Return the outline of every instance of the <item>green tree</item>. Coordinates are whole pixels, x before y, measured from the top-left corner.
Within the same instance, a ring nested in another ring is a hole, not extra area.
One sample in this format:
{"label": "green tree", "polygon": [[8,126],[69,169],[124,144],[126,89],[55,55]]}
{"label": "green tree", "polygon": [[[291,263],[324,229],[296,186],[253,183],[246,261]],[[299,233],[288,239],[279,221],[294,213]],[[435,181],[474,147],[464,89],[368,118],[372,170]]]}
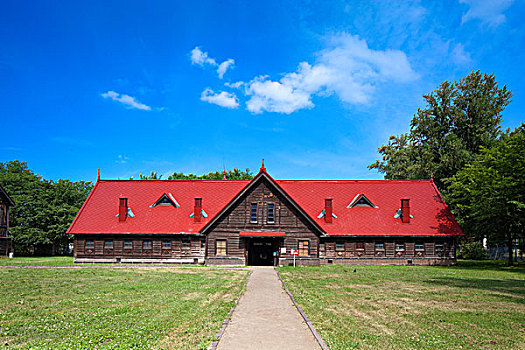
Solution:
{"label": "green tree", "polygon": [[[251,180],[254,176],[249,168],[242,170],[235,168],[234,169],[225,171],[219,171],[211,172],[207,174],[197,175],[191,173],[187,174],[175,172],[168,176],[168,180],[184,179],[195,180],[222,180],[226,175],[226,179],[231,180]],[[152,172],[148,176],[140,174],[139,177],[140,179],[149,180],[156,180],[161,179],[163,175],[158,175],[157,172]]]}
{"label": "green tree", "polygon": [[453,204],[458,212],[464,230],[473,238],[479,240],[486,236],[490,244],[505,244],[509,250],[509,266],[513,263],[512,251],[513,241],[525,240],[525,124],[523,124],[514,131],[503,136],[499,142],[490,149],[484,148],[472,164],[467,166],[446,182],[450,183],[448,200]]}
{"label": "green tree", "polygon": [[91,183],[82,181],[74,182],[67,180],[49,181],[36,174],[27,167],[27,163],[16,160],[0,163],[0,182],[15,202],[16,206],[10,209],[10,230],[12,234],[17,254],[32,254],[38,246],[52,246],[53,253],[60,249],[65,249],[72,238],[66,235],[66,231],[88,194],[92,187]]}
{"label": "green tree", "polygon": [[254,176],[249,168],[242,170],[235,168],[233,170],[217,171],[206,174],[201,175],[177,173],[175,172],[167,178],[170,179],[186,179],[209,180],[219,180],[224,178],[224,176],[229,180],[251,180]]}
{"label": "green tree", "polygon": [[512,94],[505,86],[499,87],[493,74],[484,74],[476,70],[457,82],[442,82],[436,90],[422,96],[427,104],[423,109],[418,109],[411,122],[409,132],[398,136],[391,136],[387,144],[377,149],[382,158],[367,167],[370,169],[376,169],[388,179],[428,179],[432,169],[436,184],[446,192],[443,180],[453,176],[461,169],[472,161],[482,148],[491,148],[501,135],[500,125],[501,121],[501,113],[511,100]]}

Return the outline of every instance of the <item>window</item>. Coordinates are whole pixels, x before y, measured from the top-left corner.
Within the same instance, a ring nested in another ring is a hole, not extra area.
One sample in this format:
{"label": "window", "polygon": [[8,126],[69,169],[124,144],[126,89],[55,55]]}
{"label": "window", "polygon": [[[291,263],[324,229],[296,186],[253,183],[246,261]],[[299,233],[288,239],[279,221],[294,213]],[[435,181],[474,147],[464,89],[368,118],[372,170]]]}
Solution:
{"label": "window", "polygon": [[126,240],[124,243],[124,249],[132,249],[133,243],[131,240]]}
{"label": "window", "polygon": [[274,208],[274,204],[268,204],[268,214],[267,223],[274,223],[275,221]]}
{"label": "window", "polygon": [[375,245],[375,249],[376,251],[380,251],[384,250],[384,243],[382,242],[376,242]]}
{"label": "window", "polygon": [[206,248],[206,242],[207,241],[203,240],[201,242],[201,248]]}
{"label": "window", "polygon": [[151,207],[160,206],[171,206],[178,207],[180,206],[175,199],[171,193],[164,193],[155,203],[150,206]]}
{"label": "window", "polygon": [[226,256],[227,254],[227,241],[224,239],[219,239],[221,240],[216,240],[216,255],[219,256]]}
{"label": "window", "polygon": [[185,249],[191,249],[191,241],[187,239],[183,240],[182,241],[182,248]]}
{"label": "window", "polygon": [[339,241],[337,242],[336,243],[336,251],[344,251],[345,249],[345,243],[343,241]]}
{"label": "window", "polygon": [[435,247],[435,251],[438,252],[443,252],[444,250],[444,246],[441,242],[440,244],[436,243]]}
{"label": "window", "polygon": [[146,240],[144,241],[143,242],[143,249],[151,249],[152,247],[152,241],[150,240]]}
{"label": "window", "polygon": [[307,240],[301,240],[298,243],[299,256],[309,256],[309,241]]}
{"label": "window", "polygon": [[395,246],[395,250],[398,251],[403,251],[405,250],[405,246],[404,243],[396,243]]}
{"label": "window", "polygon": [[251,206],[251,223],[257,223],[257,203],[252,203]]}
{"label": "window", "polygon": [[364,250],[364,242],[360,241],[358,242],[356,242],[356,250]]}
{"label": "window", "polygon": [[113,247],[113,240],[106,240],[104,244],[104,248],[107,249],[112,249]]}
{"label": "window", "polygon": [[162,244],[162,249],[169,249],[167,250],[171,249],[171,241],[163,241]]}
{"label": "window", "polygon": [[85,248],[88,249],[93,249],[94,247],[94,240],[86,240],[85,244]]}
{"label": "window", "polygon": [[422,243],[415,243],[415,250],[418,251],[423,251],[424,249],[424,244]]}

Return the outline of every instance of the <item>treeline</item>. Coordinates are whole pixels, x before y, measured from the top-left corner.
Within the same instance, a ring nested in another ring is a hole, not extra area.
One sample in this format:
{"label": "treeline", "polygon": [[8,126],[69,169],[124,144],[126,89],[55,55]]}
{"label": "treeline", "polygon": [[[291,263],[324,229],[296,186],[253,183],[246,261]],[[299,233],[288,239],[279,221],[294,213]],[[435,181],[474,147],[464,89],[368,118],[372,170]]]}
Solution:
{"label": "treeline", "polygon": [[[187,174],[174,172],[166,178],[169,180],[183,179],[196,180],[219,180],[225,177],[229,180],[251,180],[254,176],[248,167],[243,170],[235,168],[232,170],[228,170],[211,172],[207,174],[200,175],[196,175],[191,173]],[[162,175],[157,174],[157,172],[152,172],[148,175],[139,174],[139,179],[162,179]]]}
{"label": "treeline", "polygon": [[411,121],[408,133],[391,136],[386,144],[377,149],[382,158],[367,167],[384,174],[386,179],[427,179],[432,176],[471,243],[487,239],[489,245],[506,245],[509,250],[509,264],[512,264],[512,248],[517,245],[523,250],[525,238],[525,124],[513,130],[501,131],[502,112],[511,101],[512,93],[505,85],[500,88],[494,76],[475,71],[456,82],[445,81],[429,94],[422,95],[427,106],[418,109]]}
{"label": "treeline", "polygon": [[16,255],[34,255],[63,254],[68,252],[68,244],[72,241],[72,237],[66,233],[69,226],[82,205],[93,186],[91,182],[79,181],[75,182],[65,179],[54,181],[44,179],[29,169],[26,163],[17,160],[0,163],[0,183],[17,205],[10,209],[9,221],[10,220],[9,230],[13,238]]}

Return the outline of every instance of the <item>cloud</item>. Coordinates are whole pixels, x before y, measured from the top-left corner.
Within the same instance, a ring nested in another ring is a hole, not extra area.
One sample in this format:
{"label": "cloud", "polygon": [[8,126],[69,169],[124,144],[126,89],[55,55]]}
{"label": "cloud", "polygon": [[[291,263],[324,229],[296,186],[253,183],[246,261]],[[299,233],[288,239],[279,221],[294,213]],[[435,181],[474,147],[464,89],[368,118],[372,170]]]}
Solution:
{"label": "cloud", "polygon": [[216,69],[218,76],[222,80],[224,75],[228,69],[233,68],[235,61],[231,58],[219,64],[217,62],[214,58],[209,57],[207,52],[203,52],[197,45],[191,52],[191,57],[192,64],[198,65],[202,67],[208,65],[218,68]]}
{"label": "cloud", "polygon": [[470,8],[462,17],[462,23],[466,23],[470,20],[479,19],[483,24],[487,24],[492,27],[495,27],[505,22],[506,18],[503,12],[509,8],[513,4],[514,0],[460,0],[461,3],[469,4]]}
{"label": "cloud", "polygon": [[469,52],[465,51],[463,44],[459,43],[454,46],[454,47],[451,53],[451,56],[454,63],[458,65],[465,65],[470,63],[473,61],[471,57]]}
{"label": "cloud", "polygon": [[407,82],[415,80],[418,76],[413,70],[405,54],[398,50],[387,50],[383,51],[370,49],[365,41],[356,36],[345,33],[338,33],[327,38],[327,48],[317,53],[317,58],[313,66],[307,62],[301,62],[295,72],[287,73],[278,81],[271,80],[266,76],[259,76],[246,83],[238,82],[227,86],[235,87],[245,85],[244,94],[250,98],[246,103],[247,109],[253,113],[260,113],[265,111],[289,114],[301,109],[314,107],[312,100],[313,95],[325,96],[336,94],[341,101],[352,104],[361,104],[369,102],[377,85],[388,81],[399,82]]}
{"label": "cloud", "polygon": [[217,65],[216,61],[212,58],[208,57],[208,53],[206,52],[201,51],[199,47],[197,45],[191,52],[191,59],[192,63],[200,66],[204,66],[206,64],[217,66]]}
{"label": "cloud", "polygon": [[220,79],[222,79],[229,67],[233,66],[235,61],[232,59],[228,59],[220,64],[218,67],[217,72]]}
{"label": "cloud", "polygon": [[120,94],[116,92],[112,91],[108,91],[100,95],[104,98],[109,98],[113,100],[121,103],[127,106],[127,108],[133,109],[137,109],[149,111],[151,110],[151,107],[142,103],[138,102],[134,97],[124,94]]}
{"label": "cloud", "polygon": [[118,159],[115,162],[119,164],[123,164],[127,163],[128,157],[122,155],[118,155]]}
{"label": "cloud", "polygon": [[234,109],[239,107],[239,103],[237,98],[235,94],[224,91],[219,92],[221,93],[215,93],[212,89],[208,88],[202,92],[201,96],[201,100],[210,103],[218,105],[225,108]]}

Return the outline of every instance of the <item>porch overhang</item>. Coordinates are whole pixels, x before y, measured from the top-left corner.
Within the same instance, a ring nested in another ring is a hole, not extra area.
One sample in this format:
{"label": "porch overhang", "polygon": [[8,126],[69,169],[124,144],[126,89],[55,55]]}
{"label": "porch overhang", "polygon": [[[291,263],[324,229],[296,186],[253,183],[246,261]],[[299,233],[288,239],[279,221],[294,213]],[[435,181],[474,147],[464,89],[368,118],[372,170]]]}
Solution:
{"label": "porch overhang", "polygon": [[240,232],[239,235],[241,237],[285,237],[287,233],[283,232],[255,232],[251,231],[253,232]]}

